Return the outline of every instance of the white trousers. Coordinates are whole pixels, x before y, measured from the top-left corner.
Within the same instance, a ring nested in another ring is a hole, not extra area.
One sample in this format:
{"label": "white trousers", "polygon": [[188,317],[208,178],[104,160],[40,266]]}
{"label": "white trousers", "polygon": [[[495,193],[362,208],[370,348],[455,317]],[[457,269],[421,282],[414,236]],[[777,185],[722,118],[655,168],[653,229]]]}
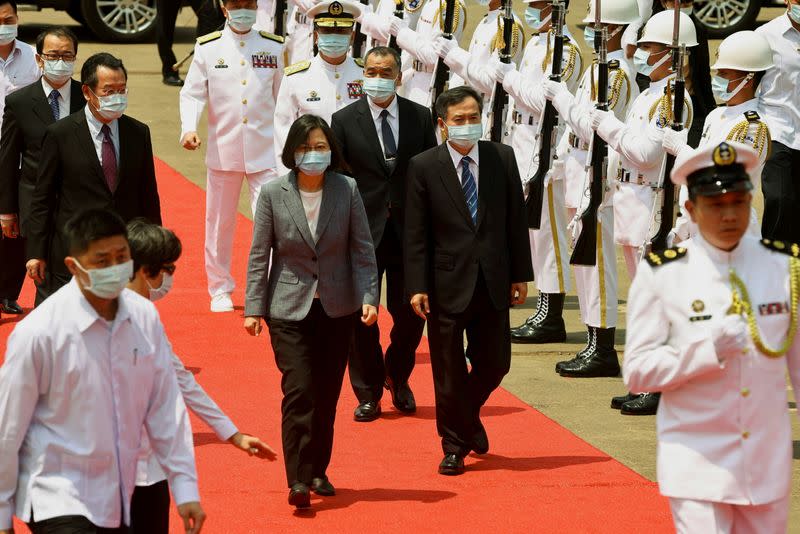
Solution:
{"label": "white trousers", "polygon": [[[596,251],[597,263],[593,266],[573,265],[577,293],[582,320],[587,326],[598,328],[613,328],[617,326],[618,314],[616,252],[614,238],[613,206],[601,206],[598,210],[598,222]],[[575,209],[568,208],[568,212],[572,217],[576,213]]]}
{"label": "white trousers", "polygon": [[207,169],[205,240],[205,264],[208,281],[208,290],[211,297],[225,293],[231,293],[236,286],[231,271],[232,250],[238,204],[243,180],[247,181],[251,203],[251,210],[255,213],[259,191],[262,185],[278,176],[274,169],[249,174],[239,171],[228,171]]}
{"label": "white trousers", "polygon": [[567,293],[571,288],[569,269],[570,253],[567,234],[567,213],[565,205],[565,180],[555,180],[545,187],[540,229],[530,230],[530,239],[533,268],[538,290],[543,293]]}
{"label": "white trousers", "polygon": [[674,522],[677,534],[785,534],[787,529],[789,506],[789,495],[783,499],[771,503],[760,505],[734,505],[707,501],[673,498],[669,499]]}

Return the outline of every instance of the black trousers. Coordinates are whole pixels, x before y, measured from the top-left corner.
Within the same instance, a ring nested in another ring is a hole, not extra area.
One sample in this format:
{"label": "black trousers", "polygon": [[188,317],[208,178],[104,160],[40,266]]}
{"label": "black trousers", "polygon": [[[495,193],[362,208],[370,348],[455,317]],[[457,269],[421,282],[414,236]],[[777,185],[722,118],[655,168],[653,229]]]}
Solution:
{"label": "black trousers", "polygon": [[26,262],[25,241],[24,237],[10,238],[0,237],[0,298],[4,299],[17,300],[24,282],[26,274],[26,270],[25,266]]}
{"label": "black trousers", "polygon": [[[464,456],[469,453],[472,439],[476,432],[481,408],[509,371],[511,356],[509,315],[508,308],[497,310],[491,300],[483,275],[479,274],[471,301],[463,312],[455,314],[442,311],[435,301],[431,301],[431,312],[428,319],[428,336],[435,393],[437,431],[442,440],[442,447],[445,454],[455,453]],[[470,359],[471,371],[467,367],[465,356]],[[466,332],[467,347],[465,352],[463,339]]]}
{"label": "black trousers", "polygon": [[762,237],[770,239],[796,243],[800,242],[800,178],[800,150],[794,150],[774,140],[771,145],[771,154],[764,167],[762,174],[762,189],[764,197],[764,212],[762,222]]}
{"label": "black trousers", "polygon": [[[157,41],[158,52],[162,65],[162,75],[166,75],[172,72],[172,67],[177,61],[172,49],[176,20],[182,2],[178,0],[157,0],[156,4],[158,12]],[[203,35],[220,29],[224,21],[224,17],[213,0],[190,0],[189,4],[198,17],[197,34]]]}
{"label": "black trousers", "polygon": [[349,359],[349,375],[352,387],[360,402],[379,401],[382,397],[384,381],[388,375],[396,385],[407,382],[415,365],[415,353],[423,333],[424,321],[413,312],[404,284],[402,245],[391,221],[387,221],[382,239],[376,250],[379,284],[385,272],[386,278],[386,295],[387,307],[393,321],[390,337],[390,343],[384,355],[380,342],[380,332],[377,323],[367,326],[359,321],[355,329],[353,346]]}
{"label": "black trousers", "polygon": [[128,529],[124,524],[117,528],[105,528],[96,526],[83,516],[63,516],[40,521],[33,521],[27,524],[33,534],[130,534]]}
{"label": "black trousers", "polygon": [[34,306],[37,306],[63,286],[70,282],[72,276],[68,273],[59,272],[53,273],[51,266],[48,262],[44,281],[40,284],[36,284],[36,293]]}
{"label": "black trousers", "polygon": [[308,314],[302,321],[268,320],[269,331],[277,365],[282,374],[282,443],[288,487],[299,482],[310,485],[312,478],[325,476],[330,461],[333,443],[336,408],[341,390],[347,357],[356,317],[355,313],[339,318],[328,317],[318,299],[315,299]]}
{"label": "black trousers", "polygon": [[133,493],[131,507],[131,517],[130,534],[169,534],[169,518],[170,496],[168,482],[164,480],[148,486],[136,486]]}

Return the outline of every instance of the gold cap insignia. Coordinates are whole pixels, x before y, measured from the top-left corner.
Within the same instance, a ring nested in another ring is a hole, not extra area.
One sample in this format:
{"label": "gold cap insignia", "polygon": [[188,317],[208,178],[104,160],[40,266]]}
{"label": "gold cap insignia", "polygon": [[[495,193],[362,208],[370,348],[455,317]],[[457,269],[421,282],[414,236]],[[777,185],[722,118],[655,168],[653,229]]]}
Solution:
{"label": "gold cap insignia", "polygon": [[705,307],[704,302],[698,299],[699,300],[694,300],[691,305],[692,309],[695,313],[699,313],[703,311],[704,311]]}
{"label": "gold cap insignia", "polygon": [[734,148],[725,142],[718,145],[714,150],[712,156],[714,164],[718,166],[729,166],[736,162],[736,152]]}
{"label": "gold cap insignia", "polygon": [[333,1],[330,5],[328,9],[329,14],[338,16],[338,15],[342,14],[343,10],[343,7],[341,3],[337,1]]}

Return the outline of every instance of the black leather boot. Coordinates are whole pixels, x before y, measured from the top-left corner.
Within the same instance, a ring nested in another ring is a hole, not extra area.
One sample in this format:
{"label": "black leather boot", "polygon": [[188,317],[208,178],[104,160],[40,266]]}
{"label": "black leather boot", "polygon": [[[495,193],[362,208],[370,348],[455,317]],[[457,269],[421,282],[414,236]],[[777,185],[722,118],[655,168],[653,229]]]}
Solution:
{"label": "black leather boot", "polygon": [[612,397],[610,405],[612,409],[620,410],[623,404],[629,401],[633,400],[639,396],[630,392],[629,392],[625,395]]}
{"label": "black leather boot", "polygon": [[565,295],[561,293],[540,293],[539,309],[541,318],[536,324],[524,325],[516,332],[512,332],[511,339],[513,343],[532,344],[540,344],[558,342],[562,342],[566,340],[565,324],[562,315]]}
{"label": "black leather boot", "polygon": [[541,318],[541,314],[542,308],[541,304],[542,298],[541,292],[537,297],[537,303],[536,310],[533,315],[529,316],[521,326],[514,327],[510,330],[512,337],[523,328],[533,325],[538,323]]}
{"label": "black leather boot", "polygon": [[593,350],[593,347],[596,342],[595,333],[593,328],[587,325],[587,341],[585,346],[571,359],[557,362],[555,367],[556,373],[560,373],[561,369],[568,364],[572,364],[584,358],[587,353]]}
{"label": "black leather boot", "polygon": [[622,415],[652,415],[656,414],[661,394],[659,393],[642,393],[634,399],[622,404],[621,411]]}
{"label": "black leather boot", "polygon": [[615,377],[619,375],[620,369],[616,351],[614,347],[614,340],[615,328],[600,328],[590,327],[594,332],[593,338],[595,342],[584,355],[582,359],[577,359],[570,363],[564,365],[559,372],[560,376],[581,378],[586,377]]}

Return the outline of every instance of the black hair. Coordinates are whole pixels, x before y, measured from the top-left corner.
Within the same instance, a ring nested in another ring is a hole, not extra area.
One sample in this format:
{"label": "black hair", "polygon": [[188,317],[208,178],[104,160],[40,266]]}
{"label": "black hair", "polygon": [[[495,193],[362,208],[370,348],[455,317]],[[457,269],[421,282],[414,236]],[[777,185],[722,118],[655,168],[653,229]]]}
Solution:
{"label": "black hair", "polygon": [[78,213],[68,220],[64,227],[64,234],[69,255],[76,256],[85,253],[93,242],[103,239],[116,236],[126,237],[127,233],[124,221],[118,214],[110,210],[98,209],[88,209]]}
{"label": "black hair", "polygon": [[369,50],[364,57],[364,63],[366,64],[367,60],[371,55],[375,55],[381,57],[392,56],[399,72],[402,69],[401,64],[401,57],[399,53],[393,48],[385,46],[376,46]]}
{"label": "black hair", "polygon": [[63,26],[52,26],[54,27],[49,27],[39,33],[36,39],[36,49],[38,54],[41,55],[44,49],[44,42],[47,36],[54,36],[68,39],[72,42],[74,51],[77,55],[78,47],[78,39],[75,33],[67,27]]}
{"label": "black hair", "polygon": [[332,130],[326,121],[318,116],[310,114],[305,114],[300,117],[291,125],[281,156],[281,161],[285,167],[296,170],[295,153],[301,145],[305,143],[311,131],[318,128],[321,129],[326,138],[331,150],[331,163],[328,169],[340,170],[344,170],[348,168],[343,156],[338,142]]}
{"label": "black hair", "polygon": [[127,81],[127,72],[121,60],[106,52],[101,52],[91,56],[86,60],[81,69],[81,84],[89,86],[90,89],[95,89],[98,82],[97,71],[100,66],[115,70],[122,70]]}
{"label": "black hair", "polygon": [[468,86],[460,86],[448,90],[439,95],[435,103],[435,109],[438,116],[444,120],[447,118],[447,112],[450,107],[459,104],[468,98],[474,98],[478,104],[480,114],[483,110],[483,100],[480,94],[474,89]]}
{"label": "black hair", "polygon": [[149,277],[156,277],[164,266],[174,263],[180,256],[182,252],[182,246],[180,241],[173,231],[156,224],[151,223],[142,218],[137,218],[127,224],[127,235],[131,253],[131,257],[134,263],[133,268],[134,275],[141,267]]}
{"label": "black hair", "polygon": [[11,6],[14,13],[14,14],[18,14],[17,4],[16,0],[0,0],[0,6],[7,5],[7,4]]}

